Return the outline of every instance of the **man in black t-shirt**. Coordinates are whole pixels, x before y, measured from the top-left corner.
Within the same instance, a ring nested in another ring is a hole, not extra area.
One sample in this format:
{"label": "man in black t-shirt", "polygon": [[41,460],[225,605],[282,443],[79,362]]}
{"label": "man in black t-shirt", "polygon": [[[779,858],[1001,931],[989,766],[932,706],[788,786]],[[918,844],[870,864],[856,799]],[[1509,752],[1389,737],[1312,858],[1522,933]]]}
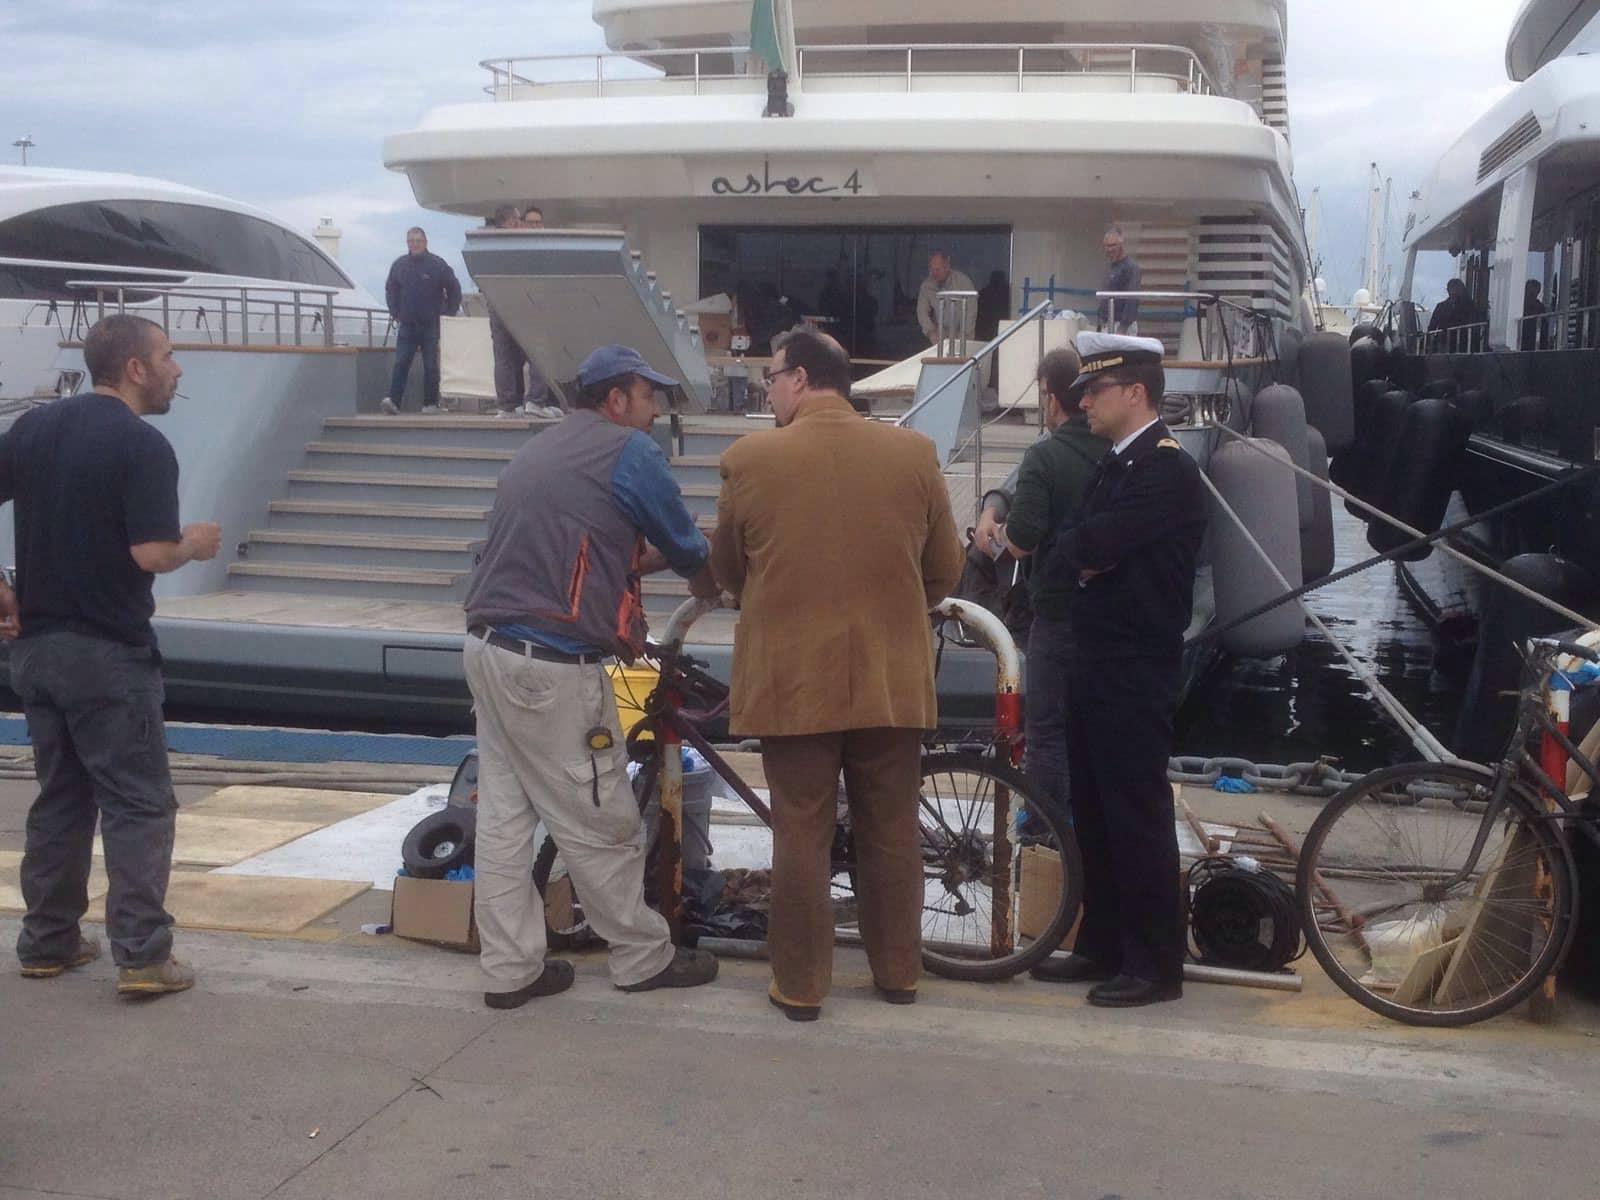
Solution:
{"label": "man in black t-shirt", "polygon": [[107,876],[106,923],[122,994],[161,994],[191,987],[194,972],[171,956],[171,916],[164,910],[177,808],[169,773],[162,715],[163,688],[152,624],[154,575],[216,556],[221,529],[210,522],[179,527],[176,459],[168,440],[142,417],[168,412],[181,373],[162,328],[142,318],[118,314],[99,321],[85,337],[83,355],[96,390],[30,410],[0,437],[0,502],[14,501],[17,592],[0,583],[0,637],[11,638],[12,687],[22,699],[41,791],[28,812],[21,884],[27,911],[16,948],[24,977],[49,978],[97,958],[100,944],[81,932],[97,815],[101,822]]}

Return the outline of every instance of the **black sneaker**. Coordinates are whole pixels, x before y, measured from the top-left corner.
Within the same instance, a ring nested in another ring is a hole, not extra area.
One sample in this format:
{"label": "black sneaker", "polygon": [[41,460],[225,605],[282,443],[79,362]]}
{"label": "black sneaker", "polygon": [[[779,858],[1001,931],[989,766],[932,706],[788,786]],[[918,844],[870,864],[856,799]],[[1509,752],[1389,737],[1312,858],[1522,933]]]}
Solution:
{"label": "black sneaker", "polygon": [[717,959],[707,951],[679,947],[675,951],[674,958],[662,971],[644,980],[629,985],[617,985],[623,992],[641,992],[663,988],[685,988],[698,986],[709,983],[717,977],[719,965]]}
{"label": "black sneaker", "polygon": [[533,982],[520,989],[509,992],[484,992],[484,1002],[488,1007],[501,1010],[515,1009],[534,998],[554,995],[566,990],[573,984],[575,977],[574,967],[565,960],[547,959],[542,972]]}

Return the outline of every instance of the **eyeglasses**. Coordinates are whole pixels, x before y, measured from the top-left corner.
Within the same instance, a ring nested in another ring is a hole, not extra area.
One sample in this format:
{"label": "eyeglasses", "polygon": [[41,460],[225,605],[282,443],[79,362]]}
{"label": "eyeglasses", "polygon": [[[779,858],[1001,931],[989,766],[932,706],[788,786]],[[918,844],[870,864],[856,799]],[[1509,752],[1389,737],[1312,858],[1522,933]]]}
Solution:
{"label": "eyeglasses", "polygon": [[770,384],[774,380],[780,376],[801,369],[797,366],[790,366],[774,371],[769,367],[763,369],[763,381]]}
{"label": "eyeglasses", "polygon": [[1097,396],[1109,389],[1115,387],[1127,388],[1133,386],[1130,382],[1114,379],[1094,380],[1086,386],[1085,392],[1091,396]]}

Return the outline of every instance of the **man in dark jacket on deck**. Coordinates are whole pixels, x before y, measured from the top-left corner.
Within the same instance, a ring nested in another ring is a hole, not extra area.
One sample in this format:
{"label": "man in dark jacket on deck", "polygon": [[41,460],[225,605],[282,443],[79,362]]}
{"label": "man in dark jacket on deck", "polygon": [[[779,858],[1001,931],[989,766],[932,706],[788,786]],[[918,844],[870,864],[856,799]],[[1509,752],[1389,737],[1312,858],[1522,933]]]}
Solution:
{"label": "man in dark jacket on deck", "polygon": [[397,416],[412,361],[418,349],[423,355],[424,383],[423,413],[439,412],[440,379],[439,350],[441,316],[454,316],[460,308],[461,287],[451,267],[440,257],[427,251],[427,234],[418,226],[407,231],[407,253],[393,262],[386,283],[386,306],[397,327],[395,364],[389,395],[380,402],[384,412]]}

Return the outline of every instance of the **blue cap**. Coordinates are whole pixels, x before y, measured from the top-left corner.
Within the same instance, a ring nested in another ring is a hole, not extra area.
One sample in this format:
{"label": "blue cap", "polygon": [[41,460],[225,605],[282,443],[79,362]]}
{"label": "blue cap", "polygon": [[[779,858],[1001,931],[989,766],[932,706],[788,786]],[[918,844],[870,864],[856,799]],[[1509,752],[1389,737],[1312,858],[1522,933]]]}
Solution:
{"label": "blue cap", "polygon": [[622,345],[607,345],[594,350],[581,364],[577,373],[577,381],[580,387],[587,387],[595,383],[627,374],[635,374],[650,381],[658,387],[668,389],[681,386],[680,381],[652,370],[636,350]]}

